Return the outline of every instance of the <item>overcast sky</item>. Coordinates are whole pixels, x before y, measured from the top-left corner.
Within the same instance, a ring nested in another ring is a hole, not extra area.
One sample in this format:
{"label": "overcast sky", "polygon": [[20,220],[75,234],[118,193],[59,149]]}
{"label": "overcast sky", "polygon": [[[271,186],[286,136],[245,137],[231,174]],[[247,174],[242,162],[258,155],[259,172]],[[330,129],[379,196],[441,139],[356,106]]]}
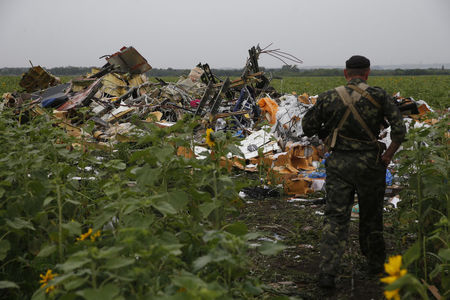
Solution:
{"label": "overcast sky", "polygon": [[[243,0],[158,0],[0,0],[0,67],[18,67],[29,66],[28,60],[45,67],[68,66],[101,66],[106,61],[97,59],[102,55],[115,53],[123,46],[134,46],[155,68],[191,68],[199,62],[207,63],[214,68],[232,67],[243,68],[249,47],[258,44],[265,46],[273,42],[273,47],[290,53],[305,61],[300,67],[329,65],[343,67],[345,60],[354,53],[367,56],[374,65],[450,63],[450,0]],[[284,64],[269,56],[262,56],[259,64],[268,67],[279,67]]]}

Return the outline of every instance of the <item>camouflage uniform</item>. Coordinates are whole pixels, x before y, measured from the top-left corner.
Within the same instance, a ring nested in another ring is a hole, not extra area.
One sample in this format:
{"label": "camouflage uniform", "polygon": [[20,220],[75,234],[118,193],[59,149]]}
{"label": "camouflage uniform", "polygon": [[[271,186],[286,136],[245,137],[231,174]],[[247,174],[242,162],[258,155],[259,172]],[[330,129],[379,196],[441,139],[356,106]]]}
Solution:
{"label": "camouflage uniform", "polygon": [[[327,198],[324,227],[322,228],[320,273],[332,276],[336,275],[348,235],[348,229],[354,198],[355,190],[358,196],[360,214],[359,233],[359,240],[362,253],[368,258],[369,266],[381,266],[385,260],[385,249],[383,235],[383,220],[382,216],[385,187],[385,177],[386,169],[380,158],[381,152],[376,143],[370,141],[367,133],[351,113],[342,127],[334,149],[326,162],[326,169],[327,175],[326,182]],[[379,87],[369,87],[366,91],[381,105],[380,110],[366,98],[362,97],[354,106],[375,136],[379,134],[380,127],[385,117],[391,125],[391,140],[397,142],[402,143],[406,131],[401,114],[387,93]],[[316,105],[309,110],[302,121],[304,133],[308,136],[317,134],[322,138],[329,135],[339,122],[347,109],[335,90],[331,90],[319,95]],[[347,83],[355,85],[365,81],[355,77]],[[346,86],[347,93],[357,93]]]}

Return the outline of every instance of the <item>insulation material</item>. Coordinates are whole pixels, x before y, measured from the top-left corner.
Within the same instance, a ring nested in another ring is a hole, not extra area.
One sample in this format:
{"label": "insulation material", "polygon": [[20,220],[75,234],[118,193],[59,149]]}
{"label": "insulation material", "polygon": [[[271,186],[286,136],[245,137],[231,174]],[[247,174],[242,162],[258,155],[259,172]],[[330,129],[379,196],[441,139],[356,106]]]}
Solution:
{"label": "insulation material", "polygon": [[276,116],[277,121],[274,127],[272,127],[272,133],[274,133],[277,138],[281,138],[285,141],[299,140],[303,134],[301,123],[301,119],[310,107],[312,107],[312,104],[305,104],[299,101],[295,95],[287,95],[280,97],[280,102]]}
{"label": "insulation material", "polygon": [[290,195],[305,195],[312,192],[311,185],[312,181],[308,178],[300,177],[290,180],[286,181],[283,186],[286,193]]}
{"label": "insulation material", "polygon": [[277,103],[275,101],[268,97],[264,98],[261,98],[258,102],[258,104],[265,115],[266,119],[268,120],[270,124],[274,125],[276,123],[277,119],[276,114],[277,116],[278,107]]}

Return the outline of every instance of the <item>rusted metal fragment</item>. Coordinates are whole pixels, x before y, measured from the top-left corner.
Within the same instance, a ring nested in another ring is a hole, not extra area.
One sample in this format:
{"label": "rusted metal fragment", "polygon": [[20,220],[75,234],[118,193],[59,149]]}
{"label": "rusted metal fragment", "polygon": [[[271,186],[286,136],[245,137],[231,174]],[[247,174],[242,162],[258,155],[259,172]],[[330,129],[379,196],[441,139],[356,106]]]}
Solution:
{"label": "rusted metal fragment", "polygon": [[40,66],[36,66],[29,69],[28,72],[24,73],[19,83],[20,86],[24,88],[27,92],[31,92],[43,89],[47,89],[48,87],[57,85],[61,83],[60,79],[54,76],[45,70]]}
{"label": "rusted metal fragment", "polygon": [[122,47],[119,52],[112,54],[107,60],[109,64],[113,65],[118,72],[128,73],[135,74],[140,74],[144,73],[148,71],[152,68],[148,63],[146,59],[140,55],[138,51],[133,47]]}

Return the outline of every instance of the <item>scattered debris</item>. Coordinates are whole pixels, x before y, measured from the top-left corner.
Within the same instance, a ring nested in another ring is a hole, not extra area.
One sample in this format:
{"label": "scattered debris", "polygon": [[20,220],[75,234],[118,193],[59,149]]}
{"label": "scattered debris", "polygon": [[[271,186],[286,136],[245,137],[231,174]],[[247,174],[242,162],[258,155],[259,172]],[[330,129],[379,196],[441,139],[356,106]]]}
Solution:
{"label": "scattered debris", "polygon": [[[316,137],[308,138],[303,135],[301,120],[308,109],[315,104],[318,96],[284,94],[280,96],[270,85],[270,78],[259,68],[258,61],[260,55],[267,54],[283,61],[289,60],[301,64],[299,59],[278,49],[267,49],[270,45],[262,49],[258,46],[251,48],[241,77],[234,80],[220,78],[213,74],[208,64],[198,63],[187,76],[180,77],[177,82],[167,82],[158,78],[151,82],[145,73],[152,68],[145,58],[133,47],[124,47],[114,54],[104,56],[107,62],[100,68],[94,69],[90,73],[62,85],[59,79],[37,65],[24,74],[19,84],[26,92],[4,93],[1,107],[15,108],[26,115],[47,115],[55,119],[60,127],[69,134],[81,140],[73,146],[93,145],[101,149],[108,149],[115,143],[136,141],[133,135],[142,134],[135,122],[152,123],[159,127],[171,127],[187,113],[200,119],[201,129],[190,149],[180,147],[177,153],[188,158],[204,159],[212,151],[206,147],[205,130],[226,131],[242,139],[239,148],[244,157],[238,158],[230,154],[222,159],[227,167],[233,166],[249,172],[264,172],[262,176],[270,185],[283,187],[285,193],[291,195],[303,195],[325,190],[325,167],[326,152],[322,141]],[[408,120],[421,121],[426,127],[437,120],[427,120],[425,114],[432,110],[425,101],[401,97],[398,92],[393,99]],[[261,199],[280,196],[279,189],[254,187],[242,190],[241,198]],[[310,200],[293,198],[288,202],[324,203],[323,199]],[[382,133],[382,141],[390,145],[389,130],[388,126]],[[393,177],[388,170],[388,190],[393,184]]]}
{"label": "scattered debris", "polygon": [[242,198],[242,196],[246,197],[247,196],[254,199],[262,199],[270,197],[279,197],[280,195],[279,191],[275,188],[270,188],[266,186],[261,187],[257,186],[255,187],[248,187],[243,189],[239,194]]}

